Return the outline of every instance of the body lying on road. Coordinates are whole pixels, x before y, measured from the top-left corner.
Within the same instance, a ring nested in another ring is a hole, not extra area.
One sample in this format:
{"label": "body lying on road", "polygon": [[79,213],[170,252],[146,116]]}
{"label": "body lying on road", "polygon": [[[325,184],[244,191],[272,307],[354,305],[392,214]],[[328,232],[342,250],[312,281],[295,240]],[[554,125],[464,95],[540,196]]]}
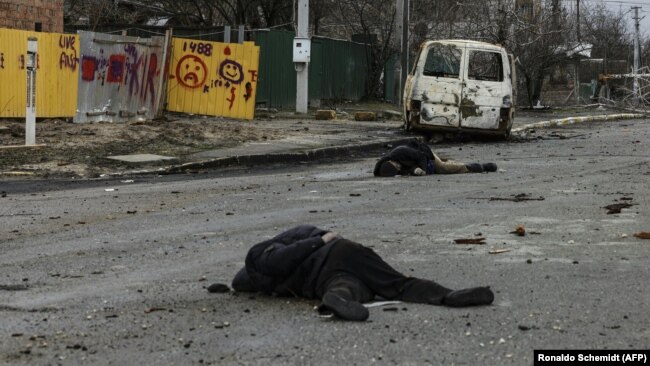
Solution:
{"label": "body lying on road", "polygon": [[394,269],[370,248],[343,238],[336,233],[328,231],[309,225],[301,225],[288,230],[273,238],[254,245],[247,254],[244,267],[237,274],[232,282],[233,289],[238,292],[262,292],[279,296],[291,296],[320,299],[319,313],[332,313],[340,319],[362,321],[368,319],[369,313],[362,303],[372,301],[377,296],[390,300],[456,307],[491,304],[494,298],[492,291],[487,287],[478,287],[460,290],[451,290],[433,281],[406,276]]}
{"label": "body lying on road", "polygon": [[396,147],[378,161],[375,166],[374,171],[374,176],[389,177],[400,175],[416,175],[420,176],[430,174],[448,174],[471,173],[494,172],[498,169],[496,163],[471,163],[467,164],[453,161],[443,161],[424,143],[414,140],[405,145],[401,145]]}

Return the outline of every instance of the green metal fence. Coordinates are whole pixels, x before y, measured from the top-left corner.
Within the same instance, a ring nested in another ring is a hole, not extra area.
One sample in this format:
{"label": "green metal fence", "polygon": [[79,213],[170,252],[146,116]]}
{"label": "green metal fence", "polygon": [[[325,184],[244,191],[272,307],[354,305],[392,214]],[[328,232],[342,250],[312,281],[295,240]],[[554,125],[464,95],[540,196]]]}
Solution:
{"label": "green metal fence", "polygon": [[366,85],[370,70],[369,69],[371,53],[370,47],[366,45],[350,42],[320,38],[313,38],[312,45],[321,46],[321,56],[315,59],[311,66],[315,79],[320,79],[320,98],[334,100],[358,100],[366,96]]}
{"label": "green metal fence", "polygon": [[296,92],[296,73],[292,59],[292,51],[294,34],[292,32],[280,31],[264,31],[255,33],[252,38],[260,48],[259,73],[256,100],[258,104],[262,104],[268,107],[276,107],[278,108],[287,107],[291,105],[295,106]]}
{"label": "green metal fence", "polygon": [[[368,45],[353,42],[317,37],[312,37],[311,61],[309,67],[309,100],[358,100],[366,96],[366,85],[369,74],[370,57],[371,51]],[[294,32],[273,30],[254,33],[253,39],[260,48],[260,61],[259,80],[257,92],[257,103],[276,108],[291,108],[295,106],[296,94],[296,73],[292,59],[292,52]]]}

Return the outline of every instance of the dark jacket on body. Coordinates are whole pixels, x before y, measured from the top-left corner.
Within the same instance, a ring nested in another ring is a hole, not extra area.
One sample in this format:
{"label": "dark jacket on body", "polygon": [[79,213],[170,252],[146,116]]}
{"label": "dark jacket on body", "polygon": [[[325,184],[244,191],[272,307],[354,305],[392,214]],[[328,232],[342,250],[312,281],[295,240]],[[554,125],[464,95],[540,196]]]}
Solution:
{"label": "dark jacket on body", "polygon": [[328,231],[309,225],[301,225],[284,232],[269,240],[256,244],[249,250],[245,262],[245,269],[251,281],[258,290],[270,294],[275,294],[281,296],[293,295],[309,298],[314,298],[317,279],[323,264],[337,239],[325,244],[321,237]]}
{"label": "dark jacket on body", "polygon": [[401,175],[411,175],[416,168],[420,168],[429,174],[433,173],[429,163],[428,162],[433,160],[434,158],[432,151],[426,144],[413,140],[407,144],[398,146],[393,149],[385,156],[380,159],[376,164],[374,170],[374,176],[380,176],[379,169],[384,162],[390,160],[398,162],[401,166],[399,173]]}

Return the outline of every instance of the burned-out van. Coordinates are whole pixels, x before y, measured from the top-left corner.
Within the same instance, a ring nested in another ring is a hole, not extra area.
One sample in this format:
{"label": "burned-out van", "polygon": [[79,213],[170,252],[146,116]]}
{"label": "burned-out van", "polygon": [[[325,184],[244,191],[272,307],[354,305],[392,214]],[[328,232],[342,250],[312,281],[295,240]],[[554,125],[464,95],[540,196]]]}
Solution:
{"label": "burned-out van", "polygon": [[406,80],[403,99],[406,128],[439,132],[461,132],[487,134],[495,134],[507,137],[513,125],[516,77],[513,59],[503,47],[483,42],[459,40],[438,40],[423,43],[413,68]]}

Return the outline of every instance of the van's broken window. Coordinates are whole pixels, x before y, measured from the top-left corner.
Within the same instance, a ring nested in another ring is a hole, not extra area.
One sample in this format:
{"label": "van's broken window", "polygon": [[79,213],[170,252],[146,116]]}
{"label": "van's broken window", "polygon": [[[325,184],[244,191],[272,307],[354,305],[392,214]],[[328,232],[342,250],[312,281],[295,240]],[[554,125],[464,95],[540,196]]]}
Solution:
{"label": "van's broken window", "polygon": [[459,78],[460,63],[463,52],[455,46],[451,45],[433,44],[429,49],[425,63],[423,73],[423,75],[428,76],[455,78]]}
{"label": "van's broken window", "polygon": [[474,80],[493,81],[498,82],[503,81],[503,67],[501,54],[493,52],[477,51],[471,51],[469,57],[468,74],[468,78]]}

